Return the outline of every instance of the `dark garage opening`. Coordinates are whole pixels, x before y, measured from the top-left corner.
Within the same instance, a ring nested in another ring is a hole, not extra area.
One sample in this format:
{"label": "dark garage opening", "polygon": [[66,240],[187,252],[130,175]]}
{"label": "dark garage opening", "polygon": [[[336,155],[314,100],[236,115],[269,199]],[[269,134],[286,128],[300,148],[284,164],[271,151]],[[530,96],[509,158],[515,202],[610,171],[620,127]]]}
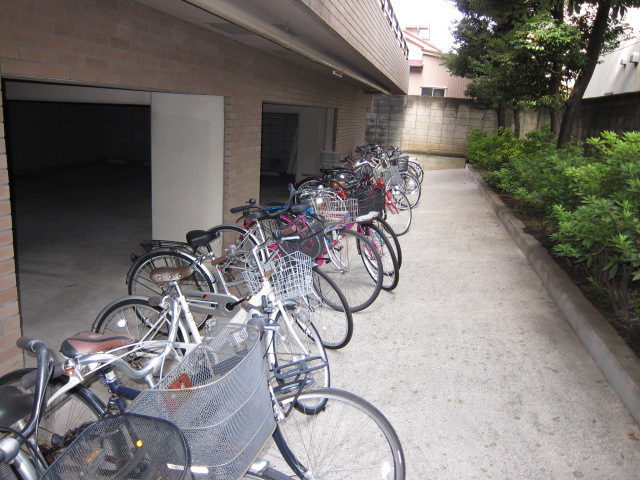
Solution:
{"label": "dark garage opening", "polygon": [[295,113],[262,112],[261,167],[260,194],[262,203],[281,202],[287,200],[287,183],[295,183],[299,115]]}
{"label": "dark garage opening", "polygon": [[4,108],[14,233],[14,242],[23,333],[29,334],[31,326],[36,326],[40,336],[50,333],[49,339],[63,338],[83,329],[89,329],[94,318],[109,302],[126,294],[125,278],[132,252],[139,251],[138,242],[151,236],[150,106],[4,100]]}

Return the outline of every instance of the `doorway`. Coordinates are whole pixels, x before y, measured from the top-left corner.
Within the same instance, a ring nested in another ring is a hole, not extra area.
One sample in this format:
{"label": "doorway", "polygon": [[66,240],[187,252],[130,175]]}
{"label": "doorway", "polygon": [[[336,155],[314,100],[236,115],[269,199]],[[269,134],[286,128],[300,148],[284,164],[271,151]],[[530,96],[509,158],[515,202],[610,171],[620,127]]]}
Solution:
{"label": "doorway", "polygon": [[262,203],[281,203],[287,200],[288,195],[287,184],[299,181],[307,176],[318,175],[320,171],[320,151],[333,149],[334,139],[335,109],[327,108],[274,104],[263,104],[262,125],[261,174],[260,196]]}
{"label": "doorway", "polygon": [[[30,82],[4,81],[3,86],[5,123],[12,203],[15,257],[23,334],[50,339],[52,346],[77,331],[89,329],[96,315],[110,302],[128,293],[125,280],[132,253],[141,253],[139,242],[153,237],[157,226],[165,227],[166,238],[182,240],[186,231],[176,217],[184,217],[185,207],[190,211],[189,219],[201,228],[221,223],[222,210],[224,106],[222,97],[167,94]],[[175,168],[199,173],[195,175],[176,175]],[[170,204],[179,210],[177,214],[163,205]],[[192,211],[194,205],[208,205]]]}

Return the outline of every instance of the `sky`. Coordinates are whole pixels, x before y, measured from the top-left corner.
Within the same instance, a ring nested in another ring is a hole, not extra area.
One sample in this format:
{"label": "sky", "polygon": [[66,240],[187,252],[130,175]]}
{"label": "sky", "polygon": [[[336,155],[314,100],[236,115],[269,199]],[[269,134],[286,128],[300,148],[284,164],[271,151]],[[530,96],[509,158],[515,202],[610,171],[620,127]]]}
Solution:
{"label": "sky", "polygon": [[444,51],[448,51],[453,43],[453,39],[450,33],[451,22],[460,19],[461,15],[452,3],[446,0],[390,0],[398,21],[403,28],[407,26],[430,25],[431,29],[431,34],[430,43]]}

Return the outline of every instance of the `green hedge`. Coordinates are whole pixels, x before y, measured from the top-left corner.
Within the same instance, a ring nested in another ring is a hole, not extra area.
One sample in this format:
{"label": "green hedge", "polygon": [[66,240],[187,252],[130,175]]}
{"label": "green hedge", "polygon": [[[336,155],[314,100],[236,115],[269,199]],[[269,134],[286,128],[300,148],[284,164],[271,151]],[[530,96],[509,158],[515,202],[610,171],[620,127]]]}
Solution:
{"label": "green hedge", "polygon": [[619,317],[627,322],[637,323],[640,312],[639,292],[640,268],[640,132],[631,132],[620,135],[610,132],[603,132],[600,137],[587,140],[584,145],[570,145],[562,149],[556,149],[556,137],[548,130],[530,132],[524,139],[516,139],[508,129],[494,136],[475,131],[469,136],[469,160],[492,185],[516,198],[522,206],[546,218],[553,228],[554,253],[584,264],[590,275],[590,282],[606,295]]}

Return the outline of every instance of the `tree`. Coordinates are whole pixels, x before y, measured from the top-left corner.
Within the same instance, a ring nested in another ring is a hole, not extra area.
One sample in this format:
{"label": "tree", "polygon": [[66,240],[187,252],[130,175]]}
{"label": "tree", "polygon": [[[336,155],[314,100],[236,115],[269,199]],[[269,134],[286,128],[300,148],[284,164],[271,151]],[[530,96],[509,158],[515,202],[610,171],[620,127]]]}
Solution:
{"label": "tree", "polygon": [[454,31],[456,47],[453,53],[443,56],[444,63],[452,73],[472,79],[467,94],[481,104],[499,109],[508,104],[516,113],[522,108],[546,107],[551,111],[552,130],[558,134],[558,147],[563,146],[569,139],[581,100],[601,54],[618,46],[625,33],[625,27],[619,20],[630,6],[640,5],[640,0],[522,0],[518,2],[505,2],[498,0],[453,0],[464,16]]}
{"label": "tree", "polygon": [[568,5],[569,14],[579,14],[582,7],[595,8],[595,14],[584,33],[587,44],[584,52],[585,58],[584,67],[578,72],[571,92],[565,103],[566,107],[560,127],[558,142],[558,147],[565,145],[570,139],[576,116],[581,102],[599,59],[603,53],[614,48],[619,44],[619,40],[625,32],[625,28],[619,22],[624,16],[628,7],[640,6],[640,0],[609,0],[589,1],[569,0]]}

